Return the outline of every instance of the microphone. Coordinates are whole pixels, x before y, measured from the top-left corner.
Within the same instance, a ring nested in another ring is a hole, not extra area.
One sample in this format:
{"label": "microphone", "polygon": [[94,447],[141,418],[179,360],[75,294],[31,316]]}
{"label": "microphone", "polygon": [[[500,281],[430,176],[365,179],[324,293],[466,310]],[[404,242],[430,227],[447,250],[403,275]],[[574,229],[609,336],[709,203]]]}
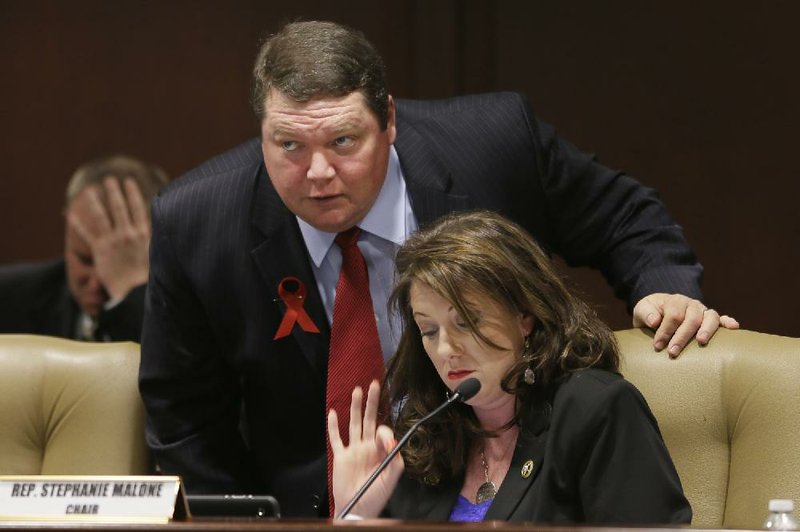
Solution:
{"label": "microphone", "polygon": [[475,378],[471,378],[464,381],[458,386],[453,394],[443,403],[413,425],[411,427],[400,440],[396,446],[389,452],[385,458],[347,504],[338,517],[343,518],[348,515],[353,508],[372,484],[418,428],[424,423],[442,411],[455,402],[464,402],[470,399],[478,393],[481,387],[480,381]]}

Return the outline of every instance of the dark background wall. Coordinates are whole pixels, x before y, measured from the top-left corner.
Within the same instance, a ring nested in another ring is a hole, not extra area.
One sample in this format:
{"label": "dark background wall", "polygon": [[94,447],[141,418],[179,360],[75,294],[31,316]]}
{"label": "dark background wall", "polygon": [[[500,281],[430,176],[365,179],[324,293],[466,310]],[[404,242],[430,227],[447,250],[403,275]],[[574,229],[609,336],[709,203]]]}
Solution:
{"label": "dark background wall", "polygon": [[[536,113],[582,149],[598,154],[606,165],[618,167],[659,190],[706,267],[705,289],[709,304],[740,319],[745,328],[800,337],[800,324],[793,314],[800,287],[795,271],[800,261],[800,228],[797,203],[800,189],[795,173],[796,124],[800,123],[800,70],[798,66],[800,1],[573,0],[466,1],[448,0],[328,2],[319,0],[273,1],[0,0],[0,263],[47,258],[61,253],[63,190],[72,171],[86,159],[111,152],[127,152],[158,163],[175,176],[256,133],[248,106],[249,72],[260,36],[292,18],[328,18],[362,29],[385,56],[394,96],[433,98],[486,90],[519,90],[531,96]],[[564,269],[614,328],[628,327],[629,317],[596,273]]]}

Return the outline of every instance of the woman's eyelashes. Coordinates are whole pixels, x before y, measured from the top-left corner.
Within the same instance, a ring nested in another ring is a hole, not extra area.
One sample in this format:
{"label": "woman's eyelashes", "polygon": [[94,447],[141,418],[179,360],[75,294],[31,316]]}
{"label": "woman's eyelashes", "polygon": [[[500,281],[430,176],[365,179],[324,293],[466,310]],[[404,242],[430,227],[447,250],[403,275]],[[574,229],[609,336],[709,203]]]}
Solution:
{"label": "woman's eyelashes", "polygon": [[424,338],[429,338],[434,336],[438,332],[438,328],[428,328],[421,326],[419,326],[421,336]]}

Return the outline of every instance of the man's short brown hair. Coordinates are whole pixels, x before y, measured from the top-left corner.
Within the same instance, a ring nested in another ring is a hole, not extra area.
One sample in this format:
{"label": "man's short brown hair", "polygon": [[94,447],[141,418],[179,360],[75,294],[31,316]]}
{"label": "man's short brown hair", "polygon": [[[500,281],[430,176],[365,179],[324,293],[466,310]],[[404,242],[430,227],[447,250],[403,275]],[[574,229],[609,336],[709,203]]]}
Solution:
{"label": "man's short brown hair", "polygon": [[361,32],[333,22],[307,21],[287,24],[279,31],[265,40],[257,56],[253,70],[252,105],[259,124],[264,120],[266,99],[272,87],[296,101],[305,102],[316,97],[331,96],[342,96],[358,90],[362,91],[368,106],[376,116],[382,129],[386,129],[388,118],[388,92],[386,86],[384,63],[377,51]]}
{"label": "man's short brown hair", "polygon": [[[168,181],[168,175],[160,168],[136,158],[125,155],[117,154],[92,160],[82,165],[73,173],[66,190],[66,207],[70,205],[74,198],[89,186],[101,184],[106,177],[112,176],[120,180],[131,178],[137,183],[144,199],[147,204]],[[105,196],[101,186],[101,196]]]}

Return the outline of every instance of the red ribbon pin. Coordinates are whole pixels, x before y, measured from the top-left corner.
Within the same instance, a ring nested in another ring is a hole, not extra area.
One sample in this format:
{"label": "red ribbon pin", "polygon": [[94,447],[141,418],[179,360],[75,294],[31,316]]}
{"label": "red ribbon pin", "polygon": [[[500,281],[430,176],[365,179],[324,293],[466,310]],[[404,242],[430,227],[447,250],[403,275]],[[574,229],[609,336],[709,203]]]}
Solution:
{"label": "red ribbon pin", "polygon": [[303,331],[313,333],[318,333],[320,332],[303,307],[307,291],[306,287],[302,281],[295,277],[289,276],[281,280],[278,286],[278,294],[286,306],[286,311],[277,331],[274,337],[274,340],[280,339],[289,335],[295,323],[298,323]]}

